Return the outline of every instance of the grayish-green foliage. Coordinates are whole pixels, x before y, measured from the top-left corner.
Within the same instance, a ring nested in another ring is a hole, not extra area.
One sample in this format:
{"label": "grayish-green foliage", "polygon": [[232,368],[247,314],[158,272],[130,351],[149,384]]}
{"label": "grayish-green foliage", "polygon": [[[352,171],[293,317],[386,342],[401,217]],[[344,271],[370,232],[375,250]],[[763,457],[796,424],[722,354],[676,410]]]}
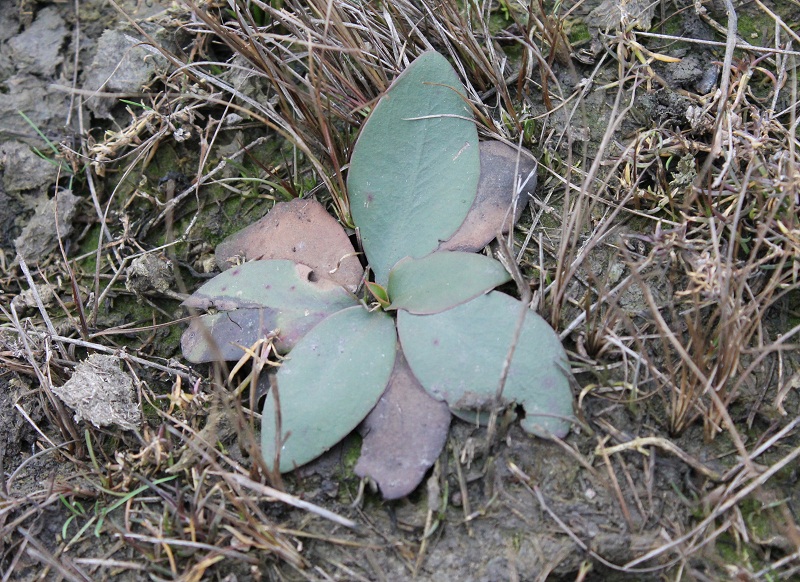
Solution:
{"label": "grayish-green foliage", "polygon": [[391,300],[390,309],[402,309],[417,314],[428,314],[440,312],[470,300],[510,280],[510,276],[504,267],[497,261],[485,256],[472,253],[440,251],[419,259],[406,259],[397,264],[389,274],[388,293]]}
{"label": "grayish-green foliage", "polygon": [[444,57],[433,51],[419,57],[400,75],[377,105],[362,129],[352,156],[348,177],[348,191],[352,219],[359,228],[364,250],[377,282],[385,286],[391,267],[405,256],[420,258],[435,250],[442,241],[448,239],[463,222],[476,197],[480,166],[477,131],[464,96],[464,89],[455,72]]}
{"label": "grayish-green foliage", "polygon": [[[262,413],[262,453],[268,465],[274,469],[278,439],[281,443],[279,470],[285,472],[311,461],[337,443],[361,422],[378,401],[385,389],[394,365],[396,350],[396,334],[393,320],[383,311],[370,312],[359,305],[336,313],[313,328],[296,346],[277,374],[277,391],[274,386],[267,397]],[[276,412],[279,402],[280,430],[279,436]]]}
{"label": "grayish-green foliage", "polygon": [[354,300],[351,294],[330,279],[318,275],[305,265],[287,260],[266,260],[247,263],[223,272],[204,285],[184,302],[185,306],[200,309],[207,309],[211,307],[221,310],[230,310],[240,308],[265,307],[277,310],[292,309],[308,309],[333,312],[354,305]]}
{"label": "grayish-green foliage", "polygon": [[[491,290],[511,279],[501,263],[485,255],[436,249],[458,230],[458,247],[477,250],[488,241],[488,234],[510,228],[519,202],[513,183],[534,169],[531,164],[521,170],[518,156],[510,146],[488,147],[479,161],[477,134],[456,73],[441,55],[426,52],[407,68],[377,104],[359,137],[351,162],[348,180],[352,218],[359,230],[375,282],[367,282],[379,304],[361,305],[345,288],[328,278],[338,264],[307,266],[287,260],[260,260],[227,270],[203,287],[185,303],[190,307],[226,310],[197,319],[183,337],[184,353],[189,360],[238,359],[241,347],[276,333],[276,348],[290,351],[265,402],[262,419],[262,453],[269,467],[284,472],[305,464],[329,449],[368,417],[361,427],[366,436],[357,474],[375,479],[386,498],[399,498],[413,491],[442,450],[451,418],[447,406],[475,419],[501,403],[520,403],[526,411],[521,426],[532,434],[565,436],[571,423],[572,405],[567,358],[556,334],[543,319],[513,297]],[[496,171],[497,177],[481,176],[484,192],[476,197],[479,173]],[[503,370],[513,345],[513,355],[503,384]],[[281,222],[268,216],[263,223]]]}
{"label": "grayish-green foliage", "polygon": [[509,353],[517,323],[524,312],[524,321],[501,395],[502,401],[522,404],[526,414],[521,426],[527,431],[540,436],[551,434],[562,437],[568,432],[572,415],[572,396],[569,384],[567,358],[557,336],[542,318],[519,301],[500,292],[492,292],[449,310],[433,315],[415,315],[401,311],[398,317],[398,329],[402,347],[410,366],[425,389],[436,398],[442,399],[455,409],[489,408],[498,393],[504,363]]}

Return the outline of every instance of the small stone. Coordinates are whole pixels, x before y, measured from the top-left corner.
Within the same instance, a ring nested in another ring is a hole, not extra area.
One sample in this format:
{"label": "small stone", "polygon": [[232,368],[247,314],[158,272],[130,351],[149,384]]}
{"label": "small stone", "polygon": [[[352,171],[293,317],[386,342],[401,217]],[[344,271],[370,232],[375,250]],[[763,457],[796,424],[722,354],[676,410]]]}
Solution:
{"label": "small stone", "polygon": [[171,289],[174,279],[172,262],[162,256],[157,256],[152,253],[147,253],[134,260],[126,271],[126,288],[138,296],[146,292],[153,291],[164,293]]}
{"label": "small stone", "polygon": [[[68,190],[59,190],[53,199],[44,199],[38,204],[35,214],[24,228],[21,234],[14,242],[17,254],[27,262],[33,264],[37,263],[45,258],[56,248],[59,236],[64,240],[72,231],[72,220],[75,215],[80,198],[74,195]],[[58,220],[58,229],[56,229],[56,216]]]}
{"label": "small stone", "polygon": [[134,430],[142,423],[142,413],[137,403],[136,394],[132,377],[120,369],[120,359],[115,356],[92,354],[85,360],[78,364],[71,378],[61,387],[53,387],[52,391],[70,408],[75,411],[75,421],[86,420],[100,428],[115,425],[126,430]]}

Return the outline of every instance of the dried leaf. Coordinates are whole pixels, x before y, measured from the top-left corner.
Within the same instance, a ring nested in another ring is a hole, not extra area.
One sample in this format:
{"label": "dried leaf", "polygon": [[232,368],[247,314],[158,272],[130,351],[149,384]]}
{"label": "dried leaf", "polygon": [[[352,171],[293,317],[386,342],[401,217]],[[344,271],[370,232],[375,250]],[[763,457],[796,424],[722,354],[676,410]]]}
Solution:
{"label": "dried leaf", "polygon": [[536,162],[528,153],[498,141],[485,141],[480,143],[480,177],[476,198],[464,222],[450,239],[440,244],[438,250],[476,252],[480,250],[495,238],[499,232],[506,233],[511,229],[511,210],[514,203],[514,192],[516,183],[522,186],[516,205],[513,223],[518,221],[536,187]]}
{"label": "dried leaf", "polygon": [[227,238],[217,246],[215,256],[219,267],[226,270],[232,266],[231,260],[238,255],[247,260],[285,259],[306,265],[319,274],[330,278],[351,291],[355,291],[361,280],[363,269],[352,244],[341,225],[325,209],[320,203],[312,199],[295,199],[289,202],[279,202],[261,219]]}
{"label": "dried leaf", "polygon": [[362,424],[360,430],[364,437],[360,457],[354,471],[360,477],[368,476],[378,483],[384,499],[398,499],[414,491],[438,457],[446,441],[451,417],[447,404],[436,400],[425,392],[411,371],[402,353],[398,351],[393,371],[386,390],[376,406]]}

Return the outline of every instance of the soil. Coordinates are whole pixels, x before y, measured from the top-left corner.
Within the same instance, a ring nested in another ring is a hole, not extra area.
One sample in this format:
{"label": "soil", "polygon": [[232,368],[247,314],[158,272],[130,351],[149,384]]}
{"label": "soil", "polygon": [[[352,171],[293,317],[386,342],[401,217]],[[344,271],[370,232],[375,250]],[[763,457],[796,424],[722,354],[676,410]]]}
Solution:
{"label": "soil", "polygon": [[[140,336],[108,336],[111,348],[124,356],[113,364],[134,372],[148,434],[96,428],[75,420],[42,382],[25,354],[33,352],[59,387],[71,375],[75,362],[92,352],[77,342],[70,353],[58,353],[28,321],[36,346],[25,346],[19,337],[0,329],[0,342],[7,367],[0,374],[0,464],[4,473],[0,520],[0,569],[8,580],[73,579],[160,579],[213,580],[288,579],[479,581],[522,580],[651,580],[672,578],[716,579],[736,569],[735,546],[743,541],[726,534],[683,562],[671,550],[624,572],[620,567],[690,531],[709,511],[703,504],[735,461],[735,445],[724,432],[709,442],[701,419],[676,436],[668,432],[665,401],[658,397],[642,400],[621,388],[631,383],[619,361],[609,361],[601,370],[573,362],[580,423],[563,443],[531,438],[511,419],[501,423],[495,442],[487,443],[487,431],[454,418],[446,448],[425,484],[405,500],[386,502],[369,489],[361,498],[351,450],[359,441],[355,436],[303,470],[284,477],[287,492],[356,521],[352,529],[273,501],[260,503],[261,510],[294,545],[304,561],[301,569],[244,540],[238,540],[250,561],[231,556],[190,572],[175,573],[158,564],[169,563],[159,545],[124,537],[127,515],[98,509],[105,488],[89,482],[97,466],[133,467],[132,455],[156,455],[146,445],[158,430],[168,433],[148,394],[174,405],[204,441],[221,444],[236,461],[249,466],[250,457],[236,446],[236,419],[208,404],[218,397],[195,379],[214,375],[207,366],[191,370],[181,363],[178,339],[183,324],[149,330]],[[120,105],[119,96],[137,97],[168,63],[144,45],[131,45],[126,17],[102,0],[83,0],[79,3],[20,2],[17,8],[0,11],[0,246],[5,280],[19,285],[2,291],[2,304],[22,317],[37,317],[37,297],[26,296],[16,254],[40,270],[61,261],[60,241],[68,257],[91,256],[101,233],[95,211],[117,189],[118,202],[110,207],[108,224],[137,234],[154,249],[165,242],[161,232],[147,232],[169,199],[182,193],[200,155],[175,127],[172,140],[136,177],[98,176],[99,201],[82,178],[84,161],[78,154],[59,165],[44,159],[50,143],[64,143],[79,152],[81,135],[100,142],[104,133],[127,127],[133,105]],[[141,263],[117,256],[132,276],[97,314],[96,329],[174,320],[184,315],[177,302],[213,269],[213,244],[267,212],[268,206],[258,196],[232,202],[229,197],[207,204],[193,243],[178,251],[160,250],[152,277]],[[764,434],[773,434],[799,414],[798,382],[786,382],[800,367],[800,353],[788,350],[779,357],[766,358],[730,412],[751,450]],[[718,51],[677,48],[671,54],[684,60],[654,65],[670,87],[643,92],[620,129],[621,136],[653,121],[661,126],[684,122],[690,102],[679,90],[703,93],[712,90],[719,76]],[[738,515],[762,534],[754,562],[767,563],[772,552],[794,553],[798,540],[780,530],[763,532],[753,525],[779,511],[800,514],[800,487],[795,463],[757,490],[748,513]],[[632,220],[600,247],[567,291],[577,299],[586,293],[585,281],[605,272],[612,286],[627,267],[617,249],[637,244],[650,251]],[[608,123],[610,97],[594,92],[585,99],[584,123],[562,123],[579,149],[586,142],[589,164]],[[150,36],[173,47],[180,32],[161,25],[169,20],[168,3],[127,0],[118,4]],[[796,325],[796,294],[791,294],[763,321],[772,339]],[[59,301],[73,305],[68,273],[63,273],[39,299],[51,313],[62,313]],[[603,448],[652,434],[686,453],[654,446],[608,455]],[[648,308],[641,290],[630,286],[618,299],[623,312],[634,320]],[[219,156],[230,156],[263,128],[223,132]],[[664,269],[644,273],[657,305],[666,305],[671,295]],[[128,350],[184,374],[182,388],[163,370],[141,368],[123,355]],[[765,467],[798,446],[797,432],[757,461]],[[695,38],[713,38],[713,30],[689,15],[679,25]],[[201,478],[191,469],[203,456],[196,451],[176,466],[179,481]],[[80,198],[56,231],[53,200]],[[261,155],[284,160],[288,150],[272,137]],[[190,220],[194,211],[177,207],[171,224],[178,229]],[[80,327],[73,319],[53,316],[57,333]],[[72,82],[87,95],[99,90],[79,113]],[[577,332],[567,339],[572,354],[590,340]],[[584,2],[573,18],[584,18],[601,2]],[[77,525],[89,523],[98,536],[77,537]],[[156,461],[146,484],[168,474]],[[565,67],[558,70],[567,88],[576,82]],[[583,308],[577,301],[563,315],[567,322]],[[545,237],[557,232],[546,216],[542,221]],[[149,536],[168,535],[153,522]],[[119,67],[126,73],[105,81]],[[179,458],[178,449],[163,452]]]}

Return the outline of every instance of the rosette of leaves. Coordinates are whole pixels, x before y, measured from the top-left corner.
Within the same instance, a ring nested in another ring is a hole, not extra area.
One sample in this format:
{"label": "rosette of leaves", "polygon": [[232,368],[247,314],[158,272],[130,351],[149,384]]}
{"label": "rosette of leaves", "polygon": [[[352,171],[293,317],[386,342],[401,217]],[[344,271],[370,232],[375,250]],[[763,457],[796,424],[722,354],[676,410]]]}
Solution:
{"label": "rosette of leaves", "polygon": [[[360,269],[343,280],[340,270],[355,256],[341,226],[307,200],[277,206],[263,219],[217,249],[225,258],[237,255],[257,259],[229,269],[202,287],[186,302],[189,307],[218,310],[194,320],[182,339],[184,355],[192,361],[234,360],[259,338],[273,337],[277,349],[286,354],[262,409],[262,452],[268,467],[285,473],[318,457],[358,427],[364,438],[355,472],[376,481],[386,499],[403,497],[414,490],[438,456],[446,440],[452,411],[483,411],[500,402],[521,405],[525,413],[521,426],[532,435],[566,435],[573,414],[566,355],[555,333],[542,318],[513,297],[492,289],[511,279],[501,263],[477,252],[516,220],[536,179],[520,190],[519,181],[534,176],[535,164],[511,147],[495,142],[480,143],[462,82],[443,56],[427,51],[406,68],[378,102],[361,131],[352,156],[348,177],[350,208],[373,279],[364,281],[365,296],[355,295]],[[286,219],[302,205],[315,207],[316,219],[299,218],[288,228]],[[326,241],[308,251],[317,237]],[[333,256],[320,264],[323,250]]]}

